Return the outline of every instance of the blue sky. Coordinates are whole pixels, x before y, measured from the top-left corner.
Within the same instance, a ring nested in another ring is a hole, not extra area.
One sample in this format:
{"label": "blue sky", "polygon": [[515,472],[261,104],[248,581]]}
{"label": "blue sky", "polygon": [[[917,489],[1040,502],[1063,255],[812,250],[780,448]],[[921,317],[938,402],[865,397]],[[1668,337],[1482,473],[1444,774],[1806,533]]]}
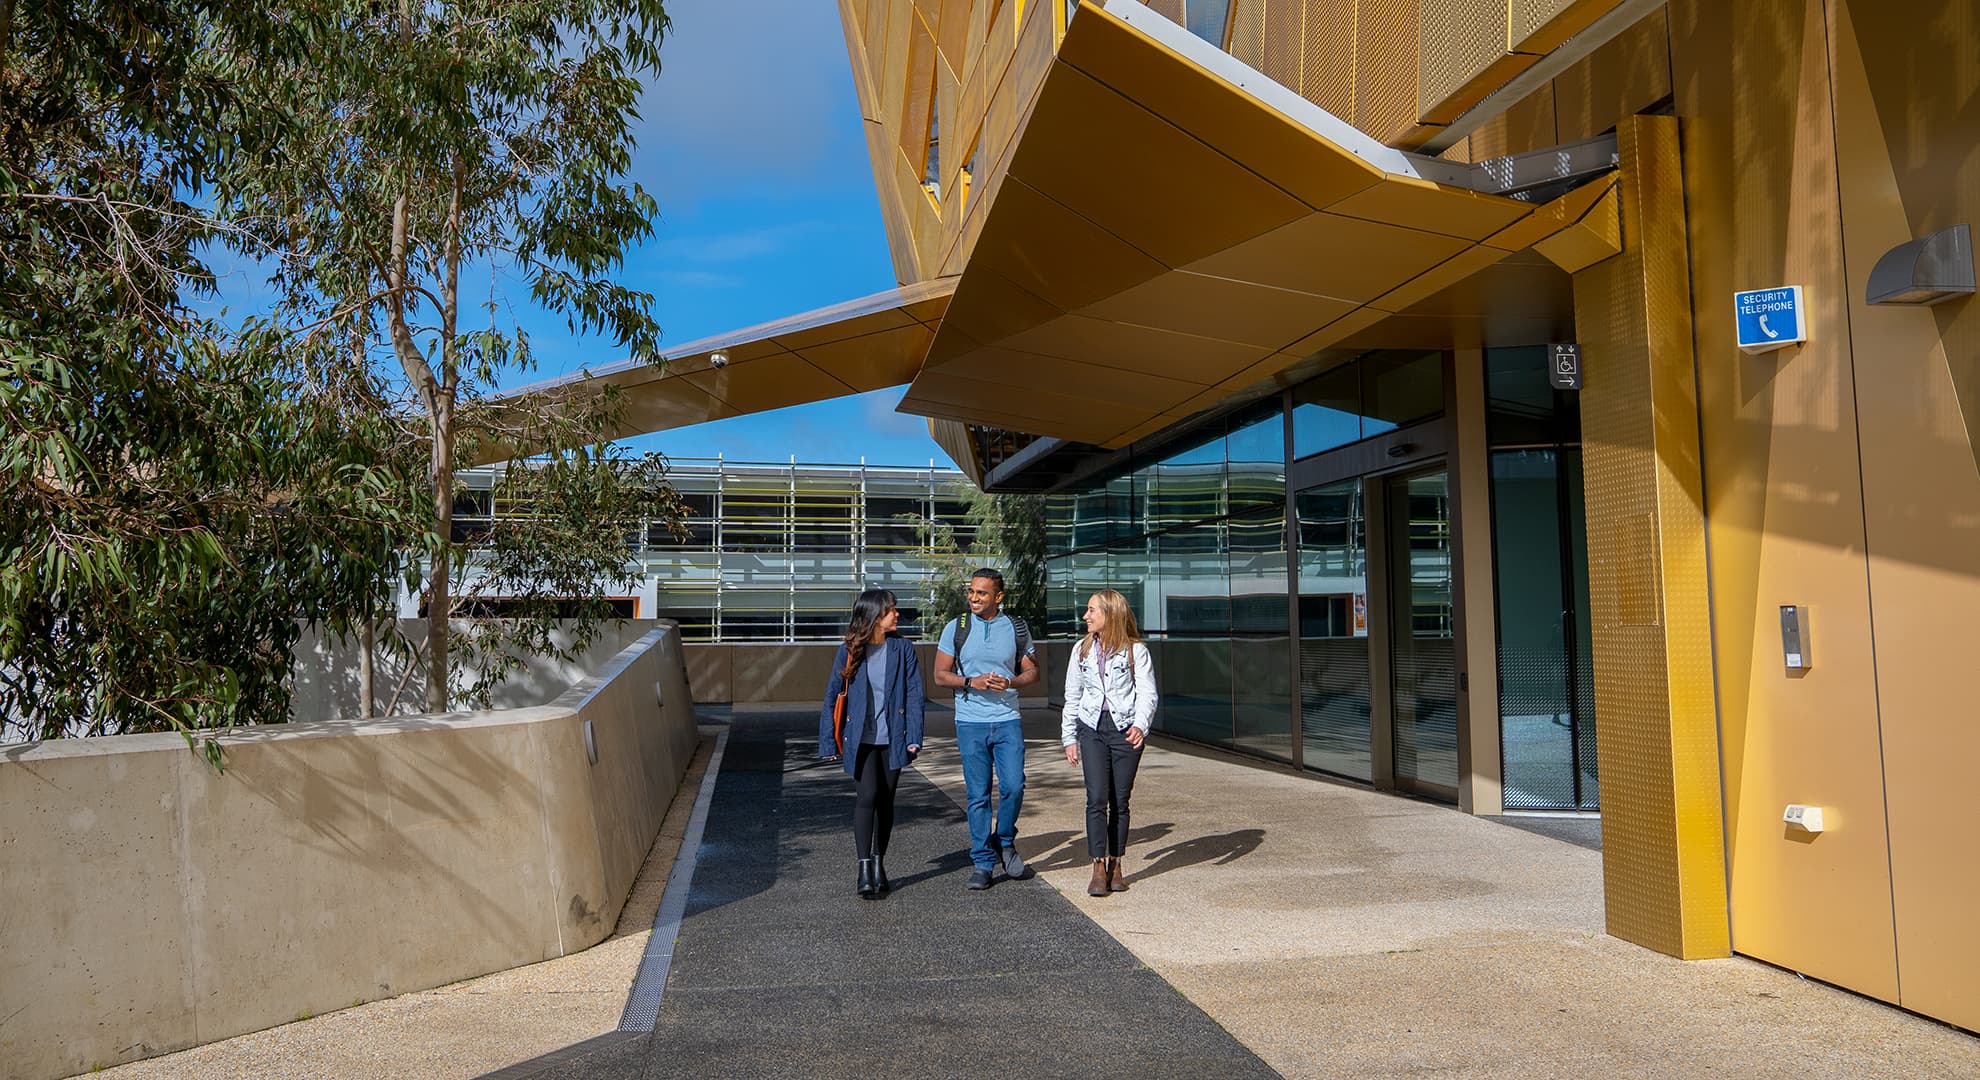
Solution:
{"label": "blue sky", "polygon": [[[627,260],[626,281],[652,294],[667,343],[681,343],[895,287],[837,6],[827,0],[675,0],[666,5],[674,25],[662,48],[663,70],[645,94],[634,176],[661,205],[654,238]],[[894,412],[903,391],[893,389],[631,439],[627,445],[679,457],[725,456],[733,460],[798,460],[910,465],[949,461],[927,436],[925,420]],[[619,359],[609,341],[576,342],[552,319],[530,328],[540,353],[537,377]],[[510,285],[509,295],[524,298],[527,290]]]}
{"label": "blue sky", "polygon": [[[625,279],[653,295],[653,307],[668,343],[682,343],[895,286],[837,8],[829,0],[674,0],[666,6],[674,28],[661,46],[662,71],[645,94],[634,175],[660,205],[651,240],[627,262]],[[733,460],[852,462],[914,466],[948,463],[922,418],[895,413],[902,391],[895,388],[627,440],[629,445],[683,459],[722,455]],[[543,376],[618,359],[607,341],[578,344],[547,318],[536,337]]]}
{"label": "blue sky", "polygon": [[[629,257],[620,275],[628,284],[652,294],[665,348],[895,287],[837,5],[825,0],[669,0],[672,29],[662,46],[663,69],[644,94],[632,175],[660,204],[652,238]],[[632,450],[658,450],[673,458],[726,456],[729,460],[891,464],[951,464],[928,435],[924,419],[894,412],[904,388],[890,389],[626,440]],[[537,353],[536,371],[512,373],[503,384],[513,386],[623,358],[611,340],[575,338],[560,319],[533,308],[525,282],[498,271],[483,282],[463,281],[470,295],[485,288],[529,334]],[[231,310],[257,310],[267,300],[250,260],[220,256],[222,303]]]}

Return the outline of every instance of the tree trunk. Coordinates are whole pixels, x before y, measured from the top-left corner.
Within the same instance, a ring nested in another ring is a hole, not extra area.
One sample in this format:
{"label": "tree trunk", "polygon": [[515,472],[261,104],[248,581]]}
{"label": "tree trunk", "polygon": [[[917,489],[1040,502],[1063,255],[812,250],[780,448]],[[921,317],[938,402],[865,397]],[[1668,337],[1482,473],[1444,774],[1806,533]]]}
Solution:
{"label": "tree trunk", "polygon": [[375,670],[374,661],[375,639],[375,626],[370,613],[366,611],[361,636],[360,675],[360,719],[372,719],[375,715]]}
{"label": "tree trunk", "polygon": [[449,545],[451,541],[453,412],[452,403],[443,396],[436,401],[432,430],[430,473],[433,495],[435,550],[429,569],[428,600],[428,632],[426,654],[428,670],[427,712],[445,712],[448,707],[448,639],[451,610]]}

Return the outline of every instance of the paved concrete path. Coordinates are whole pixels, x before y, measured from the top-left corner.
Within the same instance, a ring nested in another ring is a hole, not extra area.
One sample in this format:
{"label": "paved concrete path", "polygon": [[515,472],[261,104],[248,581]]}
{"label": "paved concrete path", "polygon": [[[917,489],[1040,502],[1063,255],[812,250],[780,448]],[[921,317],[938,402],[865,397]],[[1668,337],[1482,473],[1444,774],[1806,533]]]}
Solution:
{"label": "paved concrete path", "polygon": [[1605,935],[1596,822],[1547,821],[1546,834],[1157,739],[1138,780],[1129,893],[1086,898],[1080,783],[1058,752],[1054,716],[1028,711],[1029,783],[1018,845],[1041,875],[968,894],[960,770],[949,725],[931,715],[929,750],[903,778],[890,899],[870,904],[852,896],[849,781],[815,762],[810,710],[772,707],[735,716],[656,1033],[613,1033],[695,792],[693,779],[677,801],[612,941],[584,953],[450,987],[372,1004],[118,1069],[111,1075],[172,1078],[259,1077],[504,1077],[1244,1075],[1513,1077],[1980,1077],[1980,1038],[1744,958],[1682,963]]}
{"label": "paved concrete path", "polygon": [[967,833],[960,807],[914,769],[903,774],[888,865],[895,891],[879,902],[857,899],[850,822],[853,789],[842,771],[815,758],[815,713],[740,713],[734,719],[656,1027],[650,1037],[604,1041],[506,1074],[547,1077],[992,1076],[1246,1077],[1276,1074],[1042,880],[1002,881],[986,892],[967,892]]}

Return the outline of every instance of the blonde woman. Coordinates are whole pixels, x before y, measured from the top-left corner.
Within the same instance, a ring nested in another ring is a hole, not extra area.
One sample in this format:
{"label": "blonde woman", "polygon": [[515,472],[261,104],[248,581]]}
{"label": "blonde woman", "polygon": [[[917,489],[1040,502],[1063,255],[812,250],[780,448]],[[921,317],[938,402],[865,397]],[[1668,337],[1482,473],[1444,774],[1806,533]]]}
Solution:
{"label": "blonde woman", "polygon": [[1107,588],[1092,594],[1083,616],[1087,630],[1067,667],[1061,739],[1068,764],[1083,767],[1087,799],[1088,852],[1094,863],[1088,894],[1097,898],[1128,889],[1121,863],[1129,831],[1129,805],[1133,782],[1159,698],[1149,651],[1141,640],[1136,619],[1123,594]]}

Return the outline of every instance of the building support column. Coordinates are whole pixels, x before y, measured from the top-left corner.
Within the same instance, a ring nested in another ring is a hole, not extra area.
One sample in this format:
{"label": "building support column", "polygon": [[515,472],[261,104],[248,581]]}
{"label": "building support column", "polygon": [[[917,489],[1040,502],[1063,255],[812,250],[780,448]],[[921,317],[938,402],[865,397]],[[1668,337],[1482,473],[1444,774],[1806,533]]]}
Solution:
{"label": "building support column", "polygon": [[1584,350],[1584,388],[1580,393],[1599,761],[1604,830],[1604,882],[1608,932],[1618,937],[1684,959],[1727,956],[1730,952],[1719,743],[1711,648],[1709,587],[1679,120],[1666,116],[1631,116],[1619,126],[1623,252],[1574,274],[1575,326]]}
{"label": "building support column", "polygon": [[1451,372],[1455,422],[1451,426],[1453,442],[1448,458],[1456,524],[1454,581],[1460,613],[1454,645],[1457,651],[1459,747],[1459,809],[1477,815],[1503,814],[1503,752],[1498,690],[1496,597],[1493,573],[1491,483],[1484,357],[1482,348],[1457,349]]}

